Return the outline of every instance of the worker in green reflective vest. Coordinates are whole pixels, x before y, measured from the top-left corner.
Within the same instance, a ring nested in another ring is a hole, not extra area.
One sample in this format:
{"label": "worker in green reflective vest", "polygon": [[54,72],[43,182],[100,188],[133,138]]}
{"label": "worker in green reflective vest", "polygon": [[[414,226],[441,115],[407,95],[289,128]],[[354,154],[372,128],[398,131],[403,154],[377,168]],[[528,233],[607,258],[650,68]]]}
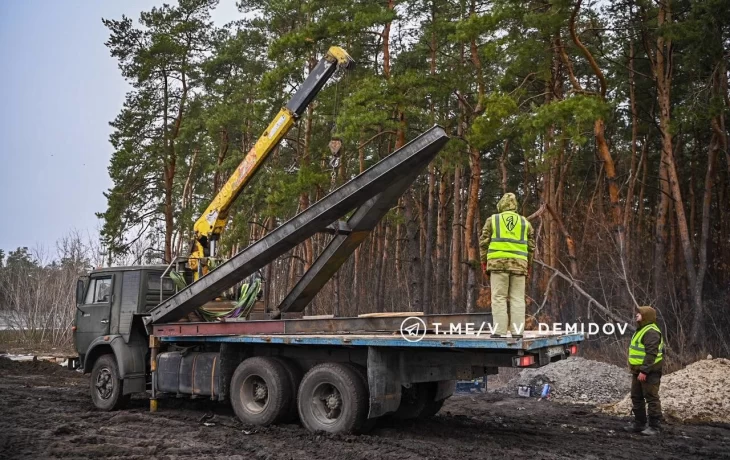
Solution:
{"label": "worker in green reflective vest", "polygon": [[[632,338],[628,352],[628,363],[632,374],[631,387],[631,396],[634,418],[634,423],[624,428],[630,432],[639,432],[644,435],[653,436],[659,433],[662,414],[659,394],[660,382],[662,374],[664,343],[663,336],[656,322],[656,310],[649,306],[640,306],[636,315],[637,329]],[[648,405],[648,428],[647,425],[647,407]]]}
{"label": "worker in green reflective vest", "polygon": [[[485,221],[480,240],[480,253],[483,272],[490,278],[493,322],[493,337],[506,337],[508,330],[513,338],[522,338],[525,327],[525,290],[526,280],[530,274],[535,245],[533,228],[527,219],[516,212],[518,204],[514,193],[506,193],[497,204],[498,213],[491,216]],[[509,297],[509,312],[506,304]]]}

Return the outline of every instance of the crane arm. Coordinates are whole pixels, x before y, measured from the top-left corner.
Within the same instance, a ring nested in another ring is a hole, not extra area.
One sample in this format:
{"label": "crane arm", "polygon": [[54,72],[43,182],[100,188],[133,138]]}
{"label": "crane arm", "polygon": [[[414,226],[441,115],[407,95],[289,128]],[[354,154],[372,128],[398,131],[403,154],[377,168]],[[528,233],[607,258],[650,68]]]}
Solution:
{"label": "crane arm", "polygon": [[206,267],[202,267],[198,262],[208,257],[215,257],[216,245],[226,225],[230,208],[243,189],[250,181],[271,152],[280,142],[333,74],[338,67],[352,68],[354,61],[345,50],[339,47],[331,47],[310,73],[304,82],[285,107],[280,110],[254,145],[194,225],[194,239],[189,260],[190,269],[196,270],[196,280]]}

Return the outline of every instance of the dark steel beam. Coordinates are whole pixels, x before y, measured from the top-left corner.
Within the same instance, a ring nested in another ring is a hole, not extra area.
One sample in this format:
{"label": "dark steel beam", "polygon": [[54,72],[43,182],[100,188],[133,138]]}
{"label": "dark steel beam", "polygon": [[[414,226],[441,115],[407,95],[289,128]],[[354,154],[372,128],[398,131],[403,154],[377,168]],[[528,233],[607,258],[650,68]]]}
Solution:
{"label": "dark steel beam", "polygon": [[324,233],[332,235],[341,234],[349,234],[352,230],[347,224],[347,222],[343,221],[338,221],[324,228],[320,233]]}
{"label": "dark steel beam", "polygon": [[333,238],[310,268],[300,279],[279,306],[280,313],[303,311],[344,263],[371,232],[377,224],[418,176],[423,169],[414,168],[409,174],[386,188],[376,196],[360,207],[347,222],[350,232],[344,235],[337,235]]}
{"label": "dark steel beam", "polygon": [[333,192],[219,266],[201,279],[193,283],[150,311],[150,316],[144,319],[146,324],[174,321],[185,316],[262,267],[271,262],[332,223],[353,209],[362,205],[389,185],[411,174],[414,169],[424,169],[449,140],[443,128],[436,125]]}

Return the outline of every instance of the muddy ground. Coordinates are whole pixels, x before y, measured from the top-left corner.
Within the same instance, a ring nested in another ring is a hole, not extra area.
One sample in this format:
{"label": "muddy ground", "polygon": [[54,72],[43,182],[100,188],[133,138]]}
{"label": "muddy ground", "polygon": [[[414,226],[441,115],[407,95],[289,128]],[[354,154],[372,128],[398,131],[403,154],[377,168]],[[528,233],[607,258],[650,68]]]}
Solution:
{"label": "muddy ground", "polygon": [[381,422],[371,434],[359,436],[335,436],[311,434],[298,425],[285,425],[258,430],[241,425],[226,405],[200,401],[169,400],[160,402],[160,411],[154,414],[148,412],[148,402],[141,399],[133,400],[131,409],[107,414],[93,410],[88,395],[88,377],[50,363],[14,362],[0,357],[0,458],[16,459],[71,458],[179,459],[185,458],[260,459],[427,459],[431,458],[480,459],[496,458],[515,459],[644,459],[730,458],[730,426],[668,424],[662,437],[650,440],[621,431],[626,419],[594,413],[590,407],[487,394],[457,395],[450,399],[439,414],[432,419],[405,423]]}

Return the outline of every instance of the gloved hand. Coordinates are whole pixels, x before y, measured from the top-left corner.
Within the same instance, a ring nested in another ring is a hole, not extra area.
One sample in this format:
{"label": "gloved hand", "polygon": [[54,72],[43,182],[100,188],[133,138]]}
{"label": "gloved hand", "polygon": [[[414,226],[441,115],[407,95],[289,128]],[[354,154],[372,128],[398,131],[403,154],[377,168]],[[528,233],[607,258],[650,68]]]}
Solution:
{"label": "gloved hand", "polygon": [[640,372],[637,379],[641,382],[645,382],[647,377],[647,376],[644,372]]}
{"label": "gloved hand", "polygon": [[486,274],[487,263],[485,262],[481,262],[481,264],[482,272]]}

